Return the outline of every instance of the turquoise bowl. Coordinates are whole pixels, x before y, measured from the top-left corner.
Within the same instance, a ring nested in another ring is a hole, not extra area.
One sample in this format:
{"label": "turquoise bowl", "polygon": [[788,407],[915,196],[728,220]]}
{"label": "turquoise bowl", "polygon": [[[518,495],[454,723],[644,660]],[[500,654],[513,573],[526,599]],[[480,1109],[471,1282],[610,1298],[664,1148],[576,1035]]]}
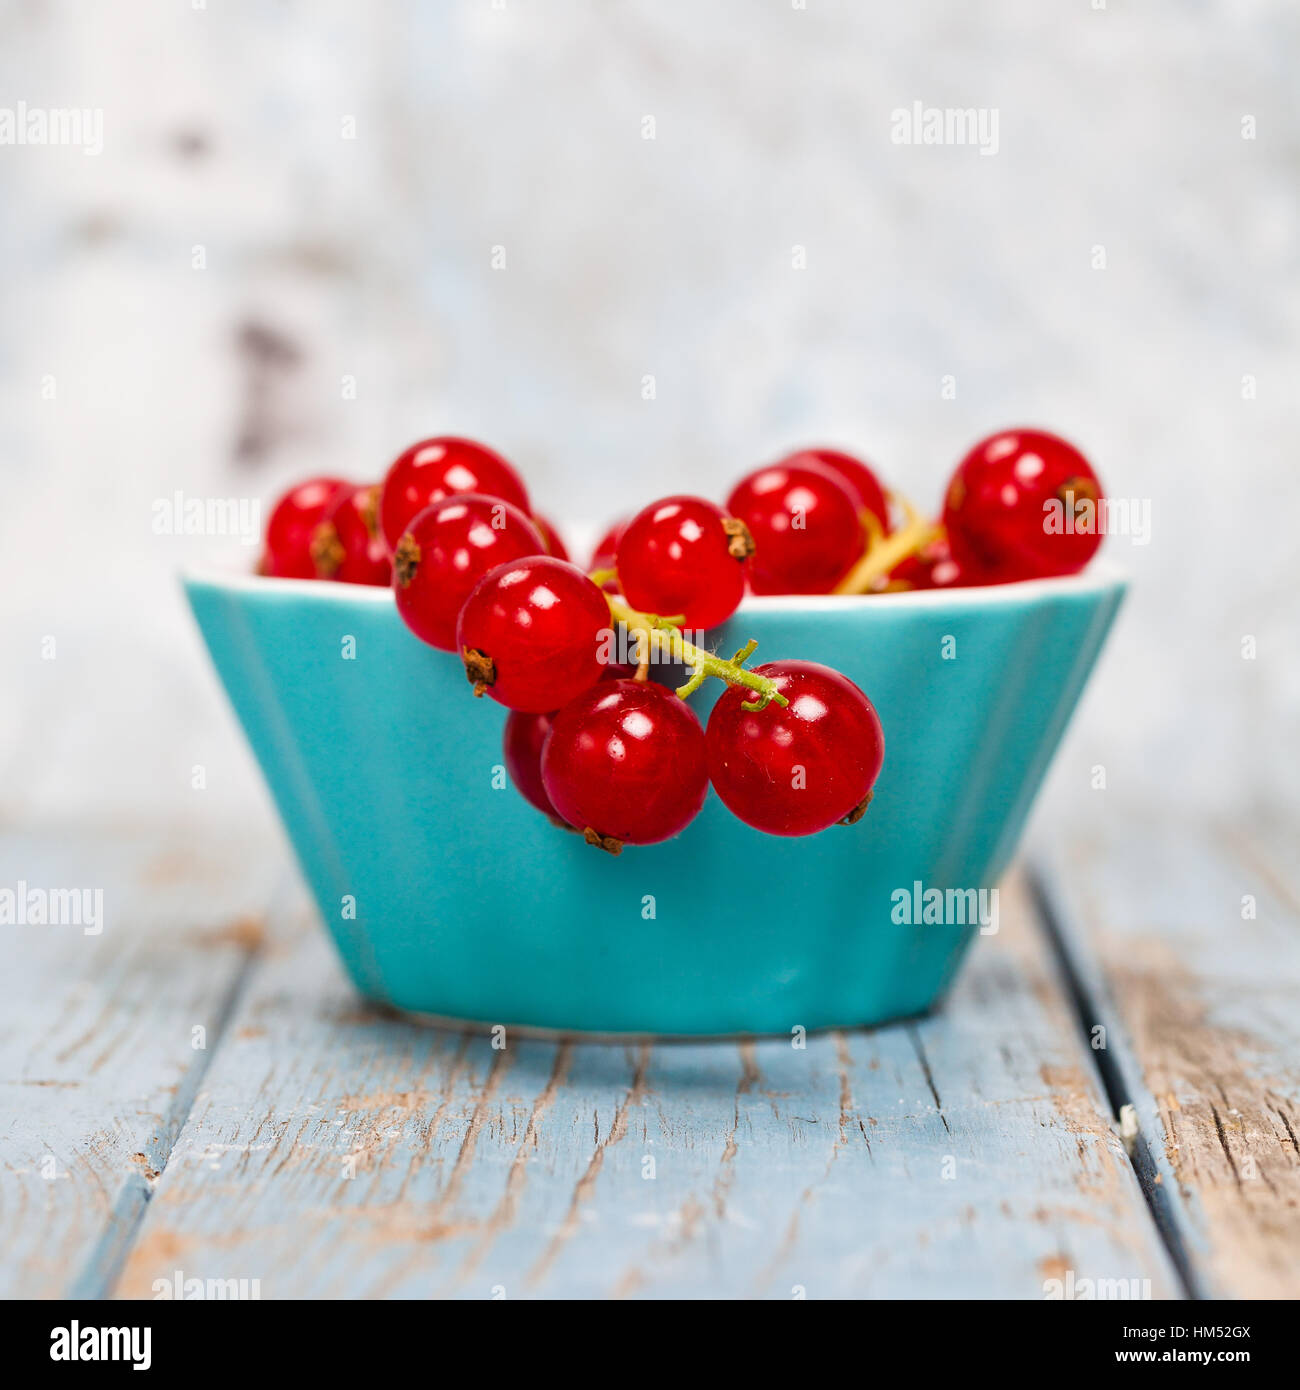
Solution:
{"label": "turquoise bowl", "polygon": [[[949,985],[978,924],[909,922],[915,889],[991,889],[1009,861],[1033,799],[1123,596],[1123,582],[1097,568],[1083,576],[1000,587],[858,598],[751,598],[716,636],[720,651],[757,639],[756,664],[785,656],[816,660],[845,672],[870,695],[884,726],[887,752],[872,804],[859,824],[796,840],[765,836],[738,822],[712,793],[698,819],[676,840],[611,857],[556,827],[506,784],[500,747],[505,710],[471,696],[457,659],[424,646],[406,633],[387,590],[251,577],[187,576],[185,590],[218,672],[257,756],[325,925],[356,988],[369,999],[407,1011],[487,1025],[607,1034],[734,1035],[876,1024],[929,1010]],[[712,680],[690,700],[703,721],[720,684]]]}

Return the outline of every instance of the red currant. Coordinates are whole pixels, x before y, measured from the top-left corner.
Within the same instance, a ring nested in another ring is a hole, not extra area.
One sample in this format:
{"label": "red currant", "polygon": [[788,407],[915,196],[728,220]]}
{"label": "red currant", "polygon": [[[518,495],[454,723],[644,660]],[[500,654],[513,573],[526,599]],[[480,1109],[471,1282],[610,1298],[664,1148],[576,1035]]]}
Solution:
{"label": "red currant", "polygon": [[619,543],[629,523],[629,519],[625,518],[614,523],[604,535],[595,548],[589,567],[593,571],[616,568]]}
{"label": "red currant", "polygon": [[486,693],[510,709],[539,713],[556,710],[599,680],[608,651],[611,619],[604,595],[577,566],[540,554],[499,565],[481,578],[461,609],[457,627],[457,645],[476,694]]}
{"label": "red currant", "polygon": [[726,620],[740,604],[745,588],[745,562],[754,547],[743,524],[730,519],[717,505],[697,497],[675,496],[650,504],[631,520],[617,545],[617,570],[623,594],[635,609],[664,616],[680,615],[686,628],[710,628]]}
{"label": "red currant", "polygon": [[[536,808],[557,819],[561,819],[551,803],[542,781],[541,758],[555,714],[512,711],[506,721],[503,737],[504,762],[510,778],[522,795]],[[610,664],[603,669],[601,680],[605,682],[633,678],[636,670],[619,664]]]}
{"label": "red currant", "polygon": [[531,519],[534,526],[541,536],[546,553],[559,559],[567,561],[571,558],[562,538],[554,526],[540,515],[534,515]]}
{"label": "red currant", "polygon": [[985,573],[992,583],[1074,573],[1085,567],[1102,541],[1096,512],[1103,496],[1097,476],[1084,456],[1066,440],[1042,431],[1017,429],[993,435],[977,444],[958,467],[949,485],[943,518],[953,557],[964,570]]}
{"label": "red currant", "polygon": [[449,496],[418,513],[399,540],[395,551],[393,583],[398,612],[414,634],[440,650],[456,651],[456,622],[461,608],[479,579],[496,565],[543,552],[543,540],[536,527],[519,509],[499,499],[475,494]]}
{"label": "red currant", "polygon": [[392,550],[416,514],[443,497],[460,493],[481,494],[506,500],[528,515],[531,509],[525,488],[514,468],[496,452],[471,440],[449,436],[426,439],[410,446],[393,463],[385,476],[380,505],[380,530]]}
{"label": "red currant", "polygon": [[554,716],[547,713],[527,713],[514,711],[507,717],[503,737],[503,751],[505,766],[512,783],[529,803],[546,815],[557,816],[543,784],[541,762],[544,747]]}
{"label": "red currant", "polygon": [[754,472],[738,483],[727,502],[728,513],[746,523],[756,550],[750,562],[750,586],[756,594],[829,593],[846,576],[865,549],[865,537],[856,495],[838,477],[808,454]]}
{"label": "red currant", "polygon": [[876,475],[868,465],[853,456],[838,450],[815,448],[804,451],[826,467],[832,470],[860,500],[861,507],[872,514],[880,524],[883,534],[888,534],[891,530],[888,502],[883,488]]}
{"label": "red currant", "polygon": [[898,563],[890,572],[885,588],[890,591],[903,590],[927,590],[975,585],[985,582],[979,575],[965,570],[953,559],[946,539],[941,537],[931,541],[916,552]]}
{"label": "red currant", "polygon": [[556,714],[542,757],[543,782],[549,799],[564,820],[585,833],[590,841],[616,854],[624,843],[649,844],[677,835],[701,810],[707,791],[704,738],[698,719],[683,701],[664,687],[631,679],[599,683],[569,702]]}
{"label": "red currant", "polygon": [[[618,545],[628,525],[628,519],[623,519],[612,525],[596,546],[588,568],[593,572],[616,569]],[[606,592],[618,593],[618,582],[613,579],[608,579],[601,586]]]}
{"label": "red currant", "polygon": [[272,511],[267,526],[264,552],[258,568],[261,573],[271,577],[314,579],[319,576],[312,552],[312,541],[316,530],[333,504],[351,491],[353,485],[335,477],[317,477],[297,485],[282,496]]}
{"label": "red currant", "polygon": [[732,685],[720,696],[710,716],[706,736],[709,776],[720,798],[739,819],[765,833],[788,836],[816,833],[841,820],[855,821],[862,813],[883,762],[884,737],[876,712],[864,693],[846,676],[818,663],[786,659],[755,668],[758,674],[769,677],[789,703],[785,708],[772,703],[762,710],[744,710],[750,692]]}
{"label": "red currant", "polygon": [[380,586],[391,583],[392,569],[387,549],[377,532],[376,510],[379,490],[377,485],[363,485],[340,493],[312,535],[311,552],[316,564],[318,577],[336,581]]}

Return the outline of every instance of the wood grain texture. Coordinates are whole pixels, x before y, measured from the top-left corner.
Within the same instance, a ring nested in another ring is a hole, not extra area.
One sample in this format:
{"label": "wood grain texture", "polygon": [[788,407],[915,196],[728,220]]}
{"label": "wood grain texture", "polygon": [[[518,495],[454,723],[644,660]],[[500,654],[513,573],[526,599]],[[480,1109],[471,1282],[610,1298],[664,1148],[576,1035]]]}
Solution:
{"label": "wood grain texture", "polygon": [[1059,892],[1078,914],[1064,929],[1097,1023],[1105,1027],[1117,1082],[1134,1106],[1151,1158],[1151,1177],[1184,1241],[1199,1290],[1217,1297],[1300,1297],[1300,1051],[1300,912],[1295,845],[1286,835],[1157,823],[1141,828],[1117,824],[1109,835],[1083,842],[1057,861]]}
{"label": "wood grain texture", "polygon": [[[98,1296],[111,1283],[190,1106],[194,1087],[215,1047],[261,933],[255,910],[265,902],[267,856],[228,842],[200,854],[182,833],[137,835],[123,831],[32,836],[6,833],[0,841],[0,886],[12,888],[21,880],[38,889],[93,886],[103,889],[103,933],[88,936],[76,925],[0,925],[5,1007],[0,1012],[0,1297]],[[196,1048],[194,1028],[206,1029],[206,1048]],[[236,882],[230,864],[242,864]]]}
{"label": "wood grain texture", "polygon": [[981,940],[950,1004],[937,1018],[877,1031],[739,1044],[600,1045],[507,1038],[507,1045],[379,1016],[357,1005],[316,929],[272,944],[246,992],[160,1181],[117,1291],[147,1297],[159,1278],[258,1279],[261,1296],[672,1296],[1015,1295],[1042,1299],[1048,1278],[1147,1279],[1156,1298],[1179,1291],[1021,892],[1004,893],[1001,935]]}

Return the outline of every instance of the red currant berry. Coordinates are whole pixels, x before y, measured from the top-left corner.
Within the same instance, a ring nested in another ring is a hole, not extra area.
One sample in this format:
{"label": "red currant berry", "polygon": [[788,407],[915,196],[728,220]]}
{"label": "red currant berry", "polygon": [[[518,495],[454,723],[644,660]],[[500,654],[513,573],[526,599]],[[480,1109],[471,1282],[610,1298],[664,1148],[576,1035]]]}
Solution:
{"label": "red currant berry", "polygon": [[728,500],[727,510],[746,524],[756,548],[750,564],[750,586],[757,594],[828,593],[846,576],[865,549],[865,537],[856,497],[835,474],[806,453],[791,460],[758,470],[739,482]]}
{"label": "red currant berry", "polygon": [[1012,430],[993,435],[975,446],[958,467],[949,485],[943,518],[953,557],[964,570],[986,573],[992,583],[1075,573],[1085,567],[1102,541],[1096,512],[1103,496],[1097,476],[1084,456],[1065,439],[1039,430]]}
{"label": "red currant berry", "polygon": [[503,753],[505,766],[512,783],[530,804],[548,816],[558,816],[543,785],[541,762],[544,747],[554,716],[547,713],[526,713],[514,711],[507,717],[503,737]]}
{"label": "red currant berry", "polygon": [[883,762],[884,737],[876,712],[864,693],[846,676],[818,663],[786,659],[756,668],[756,673],[769,677],[789,703],[752,711],[742,708],[752,692],[730,685],[718,700],[709,718],[706,738],[710,779],[723,802],[743,822],[767,833],[788,836],[816,833],[841,820],[855,821],[862,814]]}
{"label": "red currant berry", "polygon": [[853,456],[838,450],[815,448],[804,451],[826,467],[832,470],[859,499],[862,508],[871,513],[879,523],[883,534],[888,534],[891,530],[888,502],[883,488],[876,475],[868,465]]}
{"label": "red currant berry", "polygon": [[673,496],[651,504],[631,519],[617,546],[617,570],[623,594],[635,609],[664,616],[682,615],[682,626],[693,629],[713,627],[727,619],[737,608],[745,591],[745,561],[754,548],[745,527],[708,500],[687,496]]}
{"label": "red currant berry", "polygon": [[[595,548],[588,569],[593,572],[612,570],[616,569],[618,545],[628,525],[628,519],[622,519],[614,524],[605,534]],[[616,580],[610,579],[604,582],[601,587],[607,592],[618,593],[618,584]]]}
{"label": "red currant berry", "polygon": [[628,519],[624,518],[611,526],[596,546],[589,567],[591,571],[616,568],[618,547],[622,537],[628,526]]}
{"label": "red currant berry", "polygon": [[540,515],[534,515],[531,519],[534,526],[540,534],[546,553],[565,561],[570,560],[569,552],[557,530],[552,524]]}
{"label": "red currant berry", "polygon": [[[551,803],[542,781],[541,758],[555,714],[512,712],[506,721],[503,737],[504,762],[510,778],[522,795],[535,807],[548,815],[561,820]],[[613,664],[605,667],[601,678],[604,682],[634,678],[634,668]]]}
{"label": "red currant berry", "polygon": [[889,591],[941,589],[977,585],[985,582],[979,575],[964,570],[952,557],[947,541],[940,536],[903,560],[890,571],[885,589]]}
{"label": "red currant berry", "polygon": [[456,651],[456,627],[459,611],[475,585],[489,570],[508,561],[543,553],[543,540],[533,523],[517,508],[497,498],[468,494],[448,497],[418,513],[399,540],[394,554],[393,579],[397,610],[415,636],[443,651]]}
{"label": "red currant berry", "polygon": [[481,578],[462,607],[457,626],[457,645],[476,694],[486,693],[510,709],[540,713],[558,709],[600,679],[610,643],[611,619],[604,595],[579,568],[563,561],[540,555],[500,564]]}
{"label": "red currant berry", "polygon": [[434,502],[452,494],[473,493],[504,499],[528,515],[531,509],[525,488],[514,468],[496,452],[474,441],[450,436],[426,439],[410,446],[392,464],[384,480],[380,506],[380,530],[392,550],[415,515]]}
{"label": "red currant berry", "polygon": [[555,716],[542,758],[543,781],[548,797],[563,819],[586,834],[589,841],[616,854],[624,843],[649,844],[677,835],[701,810],[707,791],[704,736],[697,717],[681,699],[662,686],[630,679],[599,683],[569,702]]}
{"label": "red currant berry", "polygon": [[377,485],[364,485],[340,494],[312,535],[311,549],[319,578],[342,582],[385,586],[391,582],[392,570],[387,549],[377,532],[376,510],[379,490]]}
{"label": "red currant berry", "polygon": [[352,490],[352,484],[333,477],[317,477],[297,485],[282,496],[272,511],[267,527],[264,551],[258,572],[271,577],[314,579],[319,576],[311,547],[316,530],[334,503]]}

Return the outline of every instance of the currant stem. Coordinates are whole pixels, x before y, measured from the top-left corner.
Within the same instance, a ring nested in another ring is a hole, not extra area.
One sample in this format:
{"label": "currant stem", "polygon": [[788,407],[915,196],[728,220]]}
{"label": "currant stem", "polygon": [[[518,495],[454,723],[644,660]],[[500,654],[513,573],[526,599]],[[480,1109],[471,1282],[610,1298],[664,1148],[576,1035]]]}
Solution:
{"label": "currant stem", "polygon": [[[745,709],[760,710],[773,701],[784,707],[789,701],[779,694],[773,681],[743,668],[739,659],[728,661],[685,641],[673,620],[636,611],[621,595],[605,593],[612,617],[638,638],[638,654],[648,663],[648,654],[657,647],[671,659],[691,667],[691,678],[675,692],[682,699],[702,685],[707,676],[715,676],[730,684],[742,686],[754,692],[757,698],[743,703]],[[742,652],[745,658],[751,655],[757,644],[752,640]]]}
{"label": "currant stem", "polygon": [[908,500],[896,494],[890,494],[904,512],[906,523],[901,529],[886,537],[880,530],[878,523],[869,529],[871,538],[866,552],[833,592],[842,595],[855,595],[868,593],[879,579],[887,575],[894,567],[920,550],[941,534],[939,527],[922,516]]}

